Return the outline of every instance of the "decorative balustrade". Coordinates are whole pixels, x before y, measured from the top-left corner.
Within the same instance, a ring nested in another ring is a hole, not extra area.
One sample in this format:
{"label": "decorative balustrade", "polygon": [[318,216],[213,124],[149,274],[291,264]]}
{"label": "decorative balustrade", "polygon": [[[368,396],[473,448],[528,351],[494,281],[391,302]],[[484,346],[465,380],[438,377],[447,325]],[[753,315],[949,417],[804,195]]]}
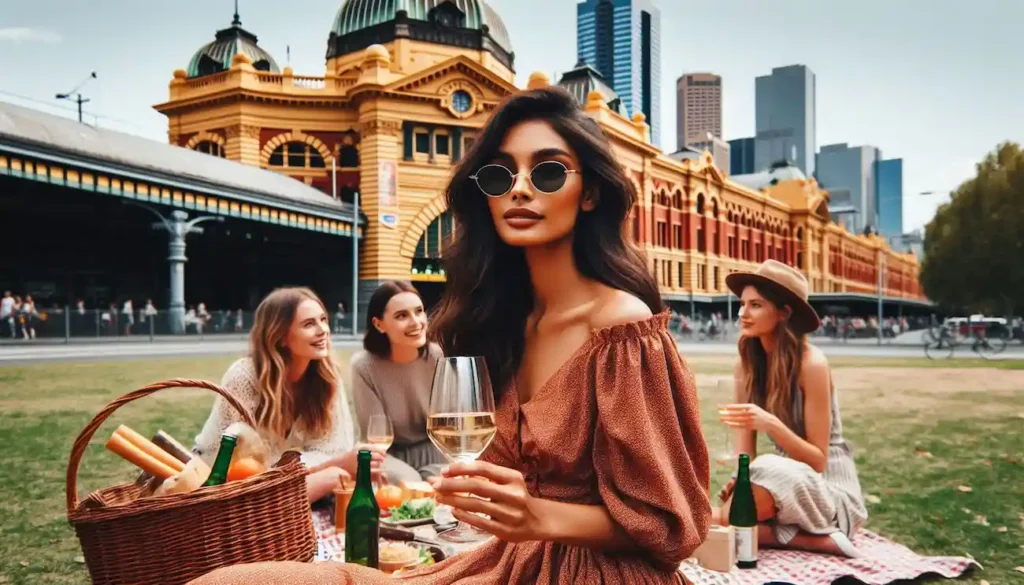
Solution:
{"label": "decorative balustrade", "polygon": [[195,94],[204,94],[229,88],[263,89],[273,91],[279,91],[286,94],[306,94],[316,92],[344,90],[354,84],[354,80],[334,80],[333,84],[328,84],[324,77],[297,75],[289,75],[287,71],[283,73],[274,73],[259,71],[247,71],[229,70],[223,72],[190,79],[178,79],[172,86],[172,99],[178,99]]}

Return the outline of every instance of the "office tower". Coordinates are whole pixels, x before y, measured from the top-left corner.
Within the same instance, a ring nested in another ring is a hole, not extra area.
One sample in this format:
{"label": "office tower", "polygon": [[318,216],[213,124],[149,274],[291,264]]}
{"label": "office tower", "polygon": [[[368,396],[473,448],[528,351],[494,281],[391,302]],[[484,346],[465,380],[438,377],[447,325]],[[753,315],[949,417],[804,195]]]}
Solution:
{"label": "office tower", "polygon": [[709,73],[692,73],[681,76],[677,81],[677,133],[676,148],[680,149],[698,142],[708,142],[707,134],[718,138],[722,138],[722,81],[720,76]]}
{"label": "office tower", "polygon": [[834,220],[847,226],[852,231],[862,232],[866,227],[879,228],[878,217],[876,187],[876,165],[882,158],[880,150],[873,146],[850,146],[844,143],[823,146],[817,156],[817,180],[830,194],[830,213]]}
{"label": "office tower", "polygon": [[754,163],[755,147],[755,137],[746,137],[728,141],[730,152],[730,174],[735,175],[751,174],[757,171]]}
{"label": "office tower", "polygon": [[903,216],[902,212],[903,194],[903,159],[888,159],[878,161],[875,169],[878,224],[880,234],[887,238],[903,234]]}
{"label": "office tower", "polygon": [[643,112],[651,129],[652,143],[660,146],[660,12],[651,0],[584,0],[577,5],[577,50],[579,59],[598,70],[616,93],[631,116],[638,112]]}
{"label": "office tower", "polygon": [[815,130],[815,74],[805,65],[792,65],[773,69],[770,75],[757,77],[755,82],[756,100],[756,122],[755,167],[759,171],[768,168],[774,163],[784,160],[792,162],[809,177],[815,174],[816,135]]}

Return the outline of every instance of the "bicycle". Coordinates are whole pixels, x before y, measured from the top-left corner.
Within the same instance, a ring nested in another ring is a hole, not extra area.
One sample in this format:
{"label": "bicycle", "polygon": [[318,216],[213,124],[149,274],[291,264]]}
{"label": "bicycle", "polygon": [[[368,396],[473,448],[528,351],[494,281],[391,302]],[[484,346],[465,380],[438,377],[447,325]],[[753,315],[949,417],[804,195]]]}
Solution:
{"label": "bicycle", "polygon": [[990,360],[1006,349],[1007,343],[1005,337],[997,335],[989,338],[988,334],[983,334],[976,336],[971,348],[973,352],[985,359]]}
{"label": "bicycle", "polygon": [[[925,338],[924,350],[927,357],[932,360],[941,359],[948,359],[953,356],[956,346],[959,342],[956,336],[946,327],[928,328]],[[934,329],[938,329],[937,333]]]}
{"label": "bicycle", "polygon": [[[942,327],[937,334],[929,329],[924,347],[926,356],[930,359],[949,359],[954,355],[956,347],[963,342],[959,337],[947,328]],[[991,360],[1006,349],[1007,342],[1004,336],[990,337],[982,332],[972,336],[971,351],[986,360]]]}

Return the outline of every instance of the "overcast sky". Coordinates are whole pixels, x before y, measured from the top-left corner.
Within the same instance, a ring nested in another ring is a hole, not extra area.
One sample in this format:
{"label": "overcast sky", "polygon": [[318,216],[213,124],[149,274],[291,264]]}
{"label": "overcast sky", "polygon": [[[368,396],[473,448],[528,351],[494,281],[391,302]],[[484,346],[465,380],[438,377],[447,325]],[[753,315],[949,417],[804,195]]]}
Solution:
{"label": "overcast sky", "polygon": [[[946,194],[974,173],[974,164],[1002,140],[1024,141],[1024,71],[1019,28],[1024,19],[1024,0],[977,0],[969,5],[957,0],[860,0],[856,2],[809,0],[655,0],[662,13],[662,147],[674,150],[675,80],[684,72],[711,71],[724,77],[724,132],[727,140],[754,134],[754,78],[778,66],[802,62],[817,74],[817,146],[839,142],[876,145],[886,157],[904,158],[904,224],[909,231],[926,223]],[[72,89],[94,69],[100,76],[86,87],[88,122],[166,141],[166,122],[150,105],[166,100],[173,69],[185,67],[191,54],[231,21],[232,0],[177,0],[173,3],[132,0],[0,0],[0,99],[74,117],[74,104],[54,101],[54,94]],[[242,22],[283,67],[288,61],[299,74],[322,75],[327,35],[341,0],[241,0]],[[519,86],[534,69],[556,74],[575,64],[575,0],[489,0],[504,19],[514,44]]]}

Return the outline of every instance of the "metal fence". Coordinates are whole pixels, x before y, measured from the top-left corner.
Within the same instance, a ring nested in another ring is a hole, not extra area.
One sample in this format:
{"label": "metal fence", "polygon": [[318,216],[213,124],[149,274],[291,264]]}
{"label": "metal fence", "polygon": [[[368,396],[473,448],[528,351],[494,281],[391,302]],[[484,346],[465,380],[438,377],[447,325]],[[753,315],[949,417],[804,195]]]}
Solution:
{"label": "metal fence", "polygon": [[[157,311],[154,315],[143,310],[134,310],[129,314],[116,310],[79,310],[75,308],[64,307],[39,310],[32,314],[17,314],[0,319],[0,341],[60,340],[113,339],[127,340],[139,338],[153,340],[164,337],[187,338],[226,337],[232,335],[246,336],[253,325],[254,312],[240,311],[210,311],[201,315],[191,312],[185,314],[183,321],[175,321],[172,315],[166,311]],[[330,318],[332,334],[352,334],[352,314],[332,314]]]}

